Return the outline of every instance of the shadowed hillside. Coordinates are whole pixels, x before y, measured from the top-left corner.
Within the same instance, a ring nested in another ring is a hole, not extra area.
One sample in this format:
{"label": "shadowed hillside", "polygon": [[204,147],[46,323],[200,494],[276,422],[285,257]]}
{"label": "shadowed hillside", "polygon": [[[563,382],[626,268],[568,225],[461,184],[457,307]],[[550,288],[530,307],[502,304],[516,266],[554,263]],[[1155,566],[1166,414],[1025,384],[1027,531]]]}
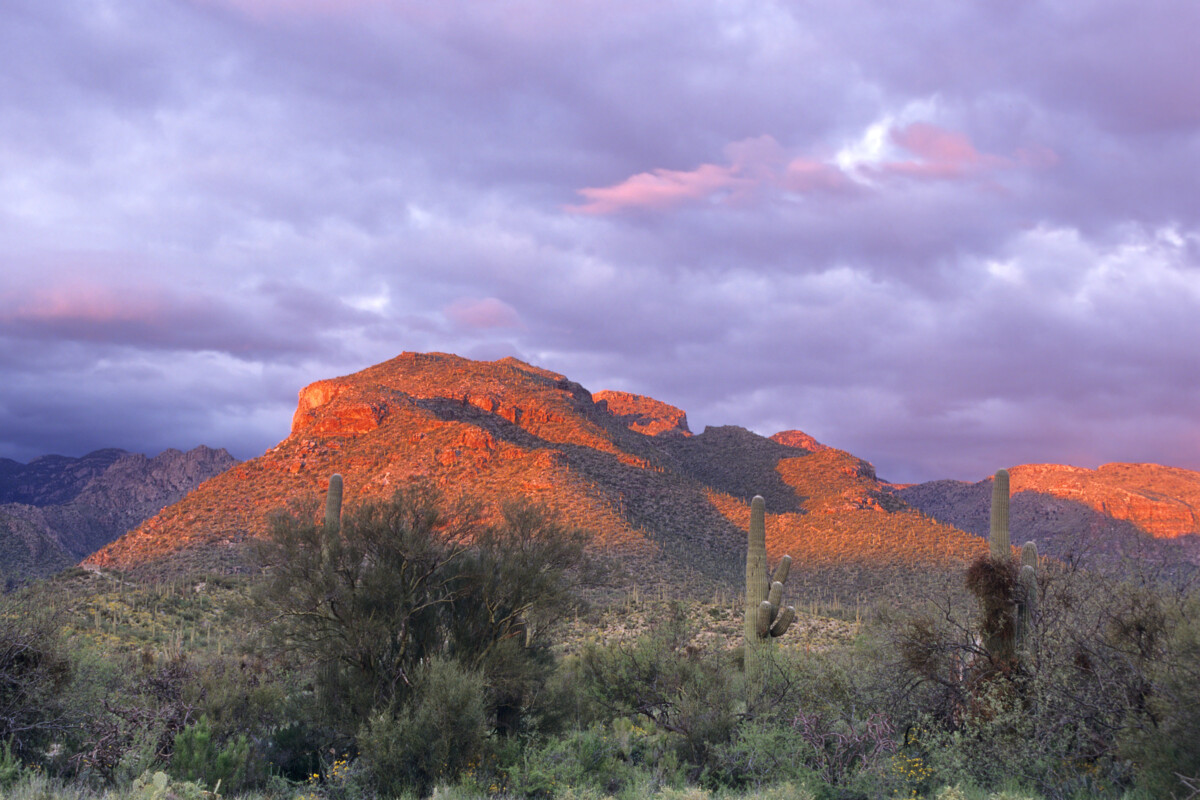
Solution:
{"label": "shadowed hillside", "polygon": [[44,456],[25,465],[5,459],[0,465],[0,577],[9,581],[40,577],[71,565],[117,538],[169,504],[178,501],[203,481],[236,463],[228,452],[200,446],[186,453],[170,449],[153,458],[114,449],[96,451],[82,457]]}

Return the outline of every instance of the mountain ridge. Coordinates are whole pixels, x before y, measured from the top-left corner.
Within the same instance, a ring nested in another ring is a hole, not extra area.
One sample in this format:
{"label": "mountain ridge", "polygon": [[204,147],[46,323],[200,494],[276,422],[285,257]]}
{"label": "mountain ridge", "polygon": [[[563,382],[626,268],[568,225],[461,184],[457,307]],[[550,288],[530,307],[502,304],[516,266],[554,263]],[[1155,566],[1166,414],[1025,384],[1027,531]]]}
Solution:
{"label": "mountain ridge", "polygon": [[[635,580],[708,589],[734,587],[740,581],[750,498],[762,493],[768,506],[768,547],[772,559],[790,552],[802,577],[807,569],[950,569],[986,551],[976,519],[978,486],[958,497],[927,484],[901,488],[881,481],[870,463],[792,429],[767,438],[735,426],[710,426],[698,435],[689,430],[683,410],[649,397],[614,391],[592,392],[563,375],[510,358],[485,363],[443,353],[406,353],[349,375],[316,381],[300,390],[289,436],[262,455],[233,467],[87,559],[91,566],[133,570],[187,553],[206,553],[218,562],[266,531],[268,515],[299,497],[320,498],[332,473],[343,474],[348,502],[387,498],[400,485],[416,480],[432,482],[453,502],[469,494],[493,509],[504,498],[517,493],[547,502],[565,519],[596,531],[599,548],[617,555]],[[1036,483],[1036,473],[1014,468],[1015,487]],[[1132,540],[1155,538],[1126,520]],[[1191,479],[1181,471],[1171,474],[1177,482]],[[1062,539],[1048,537],[1051,552]],[[1035,525],[1027,538],[1042,538]],[[1097,510],[1104,520],[1122,522]]]}
{"label": "mountain ridge", "polygon": [[203,481],[237,462],[226,450],[200,446],[186,452],[170,449],[152,457],[113,448],[98,450],[78,458],[55,455],[43,456],[24,464],[6,459],[0,472],[0,568],[0,575],[7,583],[37,577],[71,566],[167,506],[181,499]]}

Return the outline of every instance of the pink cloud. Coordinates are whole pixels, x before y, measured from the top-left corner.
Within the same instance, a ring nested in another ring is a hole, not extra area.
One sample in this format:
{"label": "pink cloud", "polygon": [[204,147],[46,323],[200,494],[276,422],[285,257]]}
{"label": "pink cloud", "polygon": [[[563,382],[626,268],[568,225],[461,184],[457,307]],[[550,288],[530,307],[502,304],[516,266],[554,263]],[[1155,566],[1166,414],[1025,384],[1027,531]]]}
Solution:
{"label": "pink cloud", "polygon": [[[707,163],[687,171],[659,169],[637,174],[611,186],[578,189],[586,202],[565,207],[572,213],[603,215],[630,209],[664,210],[683,204],[718,200],[727,206],[757,198],[761,193],[775,188],[801,194],[854,192],[868,186],[831,160],[806,157],[787,158],[785,150],[769,135],[734,142],[725,147],[728,165]],[[1029,167],[1048,166],[1056,162],[1058,156],[1046,148],[1019,151],[1012,160],[979,151],[965,134],[920,121],[889,132],[893,143],[914,157],[910,159],[879,162],[858,167],[865,177],[943,179],[976,178],[998,168],[1017,165]]]}
{"label": "pink cloud", "polygon": [[168,312],[163,303],[146,297],[105,287],[74,283],[70,285],[42,288],[29,296],[19,297],[9,296],[0,312],[0,320],[7,322],[56,323],[69,322],[104,324],[138,321],[160,321]]}
{"label": "pink cloud", "polygon": [[364,8],[387,6],[386,0],[191,0],[197,4],[223,6],[248,17],[261,21],[273,18],[283,18],[297,16],[338,16]]}
{"label": "pink cloud", "polygon": [[578,191],[588,202],[566,207],[569,211],[588,214],[606,214],[629,208],[665,209],[685,202],[705,199],[719,193],[750,186],[754,181],[738,177],[736,167],[704,164],[691,171],[657,169],[647,173],[640,173],[610,187],[585,188]]}
{"label": "pink cloud", "polygon": [[443,310],[445,315],[455,323],[466,328],[486,329],[505,328],[524,328],[523,324],[518,313],[511,306],[496,298],[489,297],[480,299],[470,298],[462,298],[453,302]]}
{"label": "pink cloud", "polygon": [[902,176],[946,179],[959,178],[1009,164],[1008,160],[978,151],[966,135],[928,123],[918,122],[899,129],[892,129],[891,136],[893,142],[917,158],[910,160],[885,162],[876,169],[882,173]]}
{"label": "pink cloud", "polygon": [[830,163],[802,158],[797,158],[788,163],[783,180],[783,185],[792,192],[809,193],[824,191],[844,191],[853,188],[854,183],[841,169]]}

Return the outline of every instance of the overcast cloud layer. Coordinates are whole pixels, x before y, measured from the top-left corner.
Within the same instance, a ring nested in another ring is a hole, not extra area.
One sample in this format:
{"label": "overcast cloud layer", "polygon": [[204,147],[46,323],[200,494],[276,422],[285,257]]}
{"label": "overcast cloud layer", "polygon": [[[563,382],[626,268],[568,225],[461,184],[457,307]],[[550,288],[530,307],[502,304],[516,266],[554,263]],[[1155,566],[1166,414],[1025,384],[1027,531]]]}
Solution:
{"label": "overcast cloud layer", "polygon": [[1200,470],[1200,49],[1200,4],[1184,0],[927,0],[913,4],[859,0],[663,0],[438,0],[4,0],[0,23],[0,456],[24,460],[50,451],[75,456],[105,445],[152,453],[204,443],[250,458],[286,436],[299,388],[416,349],[491,359],[511,354],[597,389],[641,392],[686,409],[693,429],[732,423],[766,434],[795,427],[871,461],[888,480],[980,479],[1002,465],[1151,461]]}

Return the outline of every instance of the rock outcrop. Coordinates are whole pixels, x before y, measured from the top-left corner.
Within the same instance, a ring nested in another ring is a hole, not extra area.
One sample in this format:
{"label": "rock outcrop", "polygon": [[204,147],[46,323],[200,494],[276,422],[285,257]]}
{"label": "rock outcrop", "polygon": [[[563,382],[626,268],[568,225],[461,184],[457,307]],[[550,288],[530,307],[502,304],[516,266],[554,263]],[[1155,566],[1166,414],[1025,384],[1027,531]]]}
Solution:
{"label": "rock outcrop", "polygon": [[652,398],[625,392],[607,390],[596,393],[593,397],[597,403],[605,403],[609,411],[627,424],[630,429],[649,436],[668,435],[692,436],[688,428],[686,414],[683,410]]}

